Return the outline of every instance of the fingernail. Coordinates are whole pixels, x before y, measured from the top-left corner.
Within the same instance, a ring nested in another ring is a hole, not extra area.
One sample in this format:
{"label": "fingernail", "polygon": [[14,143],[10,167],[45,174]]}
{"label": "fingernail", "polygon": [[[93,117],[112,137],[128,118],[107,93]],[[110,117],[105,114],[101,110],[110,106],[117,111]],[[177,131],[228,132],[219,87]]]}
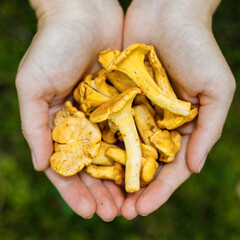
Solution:
{"label": "fingernail", "polygon": [[109,220],[101,219],[105,222],[112,222],[113,220],[114,219]]}
{"label": "fingernail", "polygon": [[36,158],[33,152],[31,152],[33,165],[35,169],[37,169],[37,165]]}
{"label": "fingernail", "polygon": [[94,215],[91,216],[84,219],[91,219]]}
{"label": "fingernail", "polygon": [[199,166],[198,172],[202,172],[201,171],[205,163],[207,156],[208,155],[205,155],[202,160]]}
{"label": "fingernail", "polygon": [[148,214],[139,214],[144,217],[150,215]]}
{"label": "fingernail", "polygon": [[128,221],[135,219],[137,217],[135,216],[131,218],[127,218],[126,220],[130,220]]}

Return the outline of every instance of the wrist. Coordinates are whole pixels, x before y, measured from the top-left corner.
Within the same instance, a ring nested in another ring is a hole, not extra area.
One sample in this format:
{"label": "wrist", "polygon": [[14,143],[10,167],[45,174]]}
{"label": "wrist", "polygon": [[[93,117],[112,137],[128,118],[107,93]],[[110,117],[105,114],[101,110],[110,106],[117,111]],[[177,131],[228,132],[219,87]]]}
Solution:
{"label": "wrist", "polygon": [[167,18],[171,17],[175,18],[176,17],[180,17],[187,18],[200,21],[205,24],[207,25],[211,24],[212,17],[217,8],[221,1],[222,0],[165,0],[148,0],[150,1],[142,0],[133,0],[133,5],[137,6],[139,8],[149,8],[149,11],[153,11],[151,10],[157,11],[161,13],[161,17],[164,21]]}
{"label": "wrist", "polygon": [[116,9],[121,9],[119,2],[116,0],[58,0],[29,0],[30,4],[35,11],[38,20],[38,24],[41,26],[50,21],[58,19],[62,20],[66,19],[71,20],[78,22],[80,20],[81,22],[83,18],[93,22],[94,18],[97,22],[99,21],[98,16],[104,16],[105,13],[116,12]]}

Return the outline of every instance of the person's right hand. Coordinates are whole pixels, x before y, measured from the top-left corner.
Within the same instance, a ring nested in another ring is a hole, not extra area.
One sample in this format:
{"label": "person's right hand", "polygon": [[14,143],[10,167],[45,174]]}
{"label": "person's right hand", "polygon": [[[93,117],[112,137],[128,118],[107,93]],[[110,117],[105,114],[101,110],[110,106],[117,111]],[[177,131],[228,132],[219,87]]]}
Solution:
{"label": "person's right hand", "polygon": [[58,190],[64,199],[68,204],[76,213],[85,218],[89,218],[96,212],[102,219],[107,221],[111,220],[120,212],[120,208],[124,199],[121,189],[112,182],[95,179],[83,172],[81,174],[66,178],[61,176],[53,171],[49,166],[49,159],[52,153],[53,149],[51,134],[51,130],[53,126],[53,116],[61,107],[72,90],[83,74],[96,68],[96,56],[99,51],[109,48],[121,50],[123,18],[123,13],[119,3],[115,0],[70,0],[66,1],[62,0],[31,0],[31,5],[35,9],[38,20],[38,30],[28,50],[22,60],[20,64],[16,80],[17,89],[19,100],[22,125],[22,130],[32,152],[34,166],[36,170],[40,171],[45,170],[46,174]]}

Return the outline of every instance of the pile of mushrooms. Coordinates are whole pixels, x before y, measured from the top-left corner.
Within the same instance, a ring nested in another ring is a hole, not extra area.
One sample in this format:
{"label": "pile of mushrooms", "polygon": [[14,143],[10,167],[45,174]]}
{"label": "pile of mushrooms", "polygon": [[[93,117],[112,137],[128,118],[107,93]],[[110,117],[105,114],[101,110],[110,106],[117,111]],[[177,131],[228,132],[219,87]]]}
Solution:
{"label": "pile of mushrooms", "polygon": [[192,121],[198,114],[198,108],[191,109],[191,103],[178,99],[171,86],[166,73],[157,56],[154,47],[136,42],[123,51],[107,49],[99,53],[98,60],[103,68],[96,73],[85,76],[75,89],[73,94],[75,101],[75,106],[68,100],[63,107],[55,116],[52,135],[54,143],[54,152],[50,159],[51,167],[58,173],[64,176],[72,176],[84,169],[87,173],[96,178],[113,180],[120,185],[125,181],[125,188],[127,192],[135,192],[151,182],[159,165],[173,161],[175,156],[181,147],[181,135],[175,129],[188,122]]}

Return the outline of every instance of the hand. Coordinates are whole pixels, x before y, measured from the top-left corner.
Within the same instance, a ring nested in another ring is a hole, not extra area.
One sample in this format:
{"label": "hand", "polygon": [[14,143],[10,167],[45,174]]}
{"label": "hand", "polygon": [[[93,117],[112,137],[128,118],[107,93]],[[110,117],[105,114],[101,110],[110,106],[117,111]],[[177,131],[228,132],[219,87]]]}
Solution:
{"label": "hand", "polygon": [[19,69],[16,80],[22,124],[22,130],[32,152],[34,166],[36,170],[40,171],[44,170],[48,177],[56,187],[64,199],[68,204],[76,213],[85,218],[91,217],[95,212],[104,220],[112,220],[120,211],[124,196],[120,188],[111,182],[98,180],[91,177],[84,173],[74,176],[66,178],[55,173],[49,166],[49,159],[53,150],[51,131],[53,127],[53,116],[61,107],[82,75],[87,71],[92,71],[97,67],[96,60],[97,53],[105,48],[121,49],[122,37],[123,12],[117,1],[109,0],[92,0],[88,1],[80,0],[68,0],[70,1],[58,0],[32,0],[31,3],[36,12],[38,20],[38,30],[28,50],[20,63]]}
{"label": "hand", "polygon": [[134,218],[137,214],[146,215],[154,211],[167,201],[170,196],[193,172],[197,173],[201,171],[208,153],[221,135],[222,129],[231,103],[235,88],[235,83],[234,78],[215,40],[211,30],[211,19],[214,12],[219,3],[219,0],[213,0],[209,1],[201,0],[194,1],[186,0],[178,0],[174,1],[162,0],[152,0],[148,1],[140,0],[134,0],[127,12],[125,21],[124,38],[123,48],[124,48],[135,42],[140,42],[154,45],[159,56],[171,80],[177,94],[180,98],[191,102],[195,105],[199,105],[199,113],[197,122],[188,124],[179,129],[183,136],[181,149],[172,163],[160,166],[158,174],[153,182],[147,187],[134,194],[129,194],[122,207],[121,211],[123,216],[128,219]]}

